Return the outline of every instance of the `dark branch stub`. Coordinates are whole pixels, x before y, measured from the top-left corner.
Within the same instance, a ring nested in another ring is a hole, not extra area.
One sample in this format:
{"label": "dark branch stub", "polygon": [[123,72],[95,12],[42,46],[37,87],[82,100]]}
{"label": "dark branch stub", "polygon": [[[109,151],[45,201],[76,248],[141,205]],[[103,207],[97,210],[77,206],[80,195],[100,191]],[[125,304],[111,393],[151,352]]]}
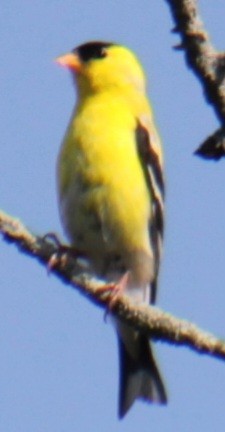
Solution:
{"label": "dark branch stub", "polygon": [[196,155],[202,157],[200,158],[211,160],[218,161],[222,158],[225,157],[225,129],[221,128],[203,142],[203,144],[193,153]]}

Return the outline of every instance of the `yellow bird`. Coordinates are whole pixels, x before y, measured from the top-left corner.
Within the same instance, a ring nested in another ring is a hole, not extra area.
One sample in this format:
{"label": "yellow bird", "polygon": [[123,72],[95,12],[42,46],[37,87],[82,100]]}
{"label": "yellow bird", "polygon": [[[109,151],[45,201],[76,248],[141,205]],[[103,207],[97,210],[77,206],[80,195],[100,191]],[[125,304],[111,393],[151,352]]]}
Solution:
{"label": "yellow bird", "polygon": [[[60,213],[64,229],[72,245],[87,257],[91,271],[98,277],[123,287],[125,293],[137,303],[144,302],[155,303],[157,279],[162,248],[164,191],[163,162],[160,141],[154,123],[151,109],[146,94],[146,86],[144,73],[135,55],[127,48],[114,43],[102,42],[88,42],[76,48],[69,53],[59,57],[56,61],[70,70],[77,90],[77,102],[60,151],[58,162],[58,188]],[[115,325],[118,334],[120,362],[119,418],[123,417],[137,398],[152,402],[166,403],[166,392],[147,337],[117,319]]]}

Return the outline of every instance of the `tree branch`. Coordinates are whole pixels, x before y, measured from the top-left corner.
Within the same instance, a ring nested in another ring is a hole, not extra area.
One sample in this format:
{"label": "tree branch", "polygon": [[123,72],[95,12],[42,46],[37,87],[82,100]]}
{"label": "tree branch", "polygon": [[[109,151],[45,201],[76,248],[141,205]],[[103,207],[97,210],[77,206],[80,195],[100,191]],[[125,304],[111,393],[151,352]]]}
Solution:
{"label": "tree branch", "polygon": [[[121,295],[112,307],[112,313],[125,321],[139,330],[149,335],[152,339],[159,340],[177,345],[185,345],[198,352],[210,355],[225,360],[225,342],[206,332],[191,323],[177,318],[153,306],[139,305],[134,305],[128,297]],[[69,247],[62,258],[55,261],[55,265],[51,272],[58,276],[66,283],[87,297],[93,302],[99,306],[107,308],[111,298],[111,291],[102,290],[104,283],[100,282],[89,275],[81,272],[81,266]],[[0,231],[6,241],[15,244],[19,250],[37,259],[46,266],[53,255],[59,253],[59,249],[55,242],[51,241],[44,237],[36,236],[29,232],[20,221],[0,211]]]}
{"label": "tree branch", "polygon": [[225,54],[217,52],[213,46],[200,18],[197,5],[197,0],[166,0],[170,7],[175,24],[175,28],[173,31],[179,33],[181,37],[181,43],[174,48],[184,50],[186,59],[188,66],[192,69],[199,79],[201,83],[207,100],[213,107],[220,122],[221,127],[208,138],[203,143],[194,153],[205,158],[217,160],[225,156]]}

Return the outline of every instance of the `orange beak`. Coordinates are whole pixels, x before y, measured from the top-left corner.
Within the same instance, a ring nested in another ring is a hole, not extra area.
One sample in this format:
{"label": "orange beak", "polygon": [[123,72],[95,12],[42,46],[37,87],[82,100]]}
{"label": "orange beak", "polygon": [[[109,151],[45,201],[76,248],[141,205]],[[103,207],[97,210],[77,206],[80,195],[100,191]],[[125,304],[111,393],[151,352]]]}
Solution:
{"label": "orange beak", "polygon": [[65,67],[69,69],[78,73],[81,71],[82,64],[77,54],[71,52],[56,58],[55,60],[60,66]]}

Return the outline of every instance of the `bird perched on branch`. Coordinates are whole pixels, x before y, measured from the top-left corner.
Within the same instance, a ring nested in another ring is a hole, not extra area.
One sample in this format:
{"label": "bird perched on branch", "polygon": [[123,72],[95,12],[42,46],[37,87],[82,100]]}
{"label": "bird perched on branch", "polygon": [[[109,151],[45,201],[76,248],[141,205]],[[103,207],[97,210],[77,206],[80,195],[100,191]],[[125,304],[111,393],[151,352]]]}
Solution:
{"label": "bird perched on branch", "polygon": [[[156,296],[157,280],[162,246],[163,226],[164,183],[162,167],[163,163],[160,142],[154,123],[151,109],[146,96],[145,77],[142,68],[134,54],[127,48],[114,43],[102,42],[88,42],[76,48],[69,53],[59,57],[56,61],[70,70],[77,90],[77,102],[60,151],[58,162],[58,186],[60,214],[65,231],[72,245],[85,255],[94,274],[108,282],[113,283],[135,302],[155,302]],[[119,418],[123,417],[136,399],[143,399],[150,402],[166,403],[166,392],[147,337],[119,320],[114,320],[119,342],[120,371]]]}

